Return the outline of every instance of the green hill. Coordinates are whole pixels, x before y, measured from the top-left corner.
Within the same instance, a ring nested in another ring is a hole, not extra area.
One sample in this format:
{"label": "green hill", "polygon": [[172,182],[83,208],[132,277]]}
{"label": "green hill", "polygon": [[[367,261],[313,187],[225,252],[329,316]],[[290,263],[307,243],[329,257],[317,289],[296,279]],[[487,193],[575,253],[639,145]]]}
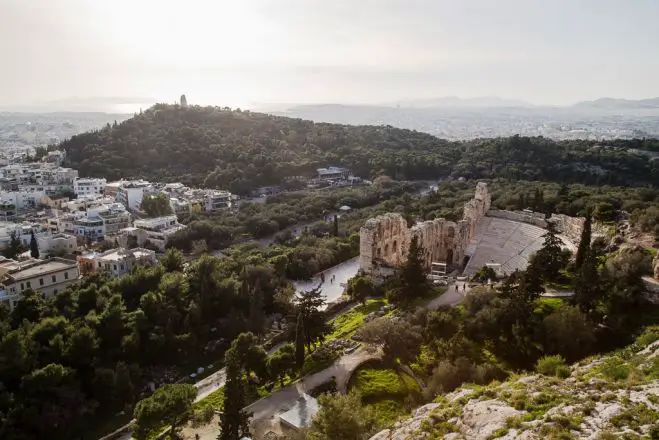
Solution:
{"label": "green hill", "polygon": [[102,176],[112,180],[122,177],[140,177],[162,181],[181,181],[187,184],[227,188],[237,193],[245,193],[258,186],[281,183],[285,177],[314,174],[316,168],[331,165],[344,165],[361,177],[372,178],[384,174],[402,180],[436,179],[445,177],[486,178],[499,177],[517,179],[584,183],[588,184],[653,185],[659,182],[659,161],[649,161],[641,150],[659,151],[659,141],[634,140],[597,143],[590,141],[555,141],[544,138],[514,137],[454,142],[439,139],[424,133],[385,126],[355,126],[321,123],[216,107],[184,107],[158,104],[146,111],[119,124],[75,136],[59,145],[67,154],[67,164],[79,170],[82,176]]}

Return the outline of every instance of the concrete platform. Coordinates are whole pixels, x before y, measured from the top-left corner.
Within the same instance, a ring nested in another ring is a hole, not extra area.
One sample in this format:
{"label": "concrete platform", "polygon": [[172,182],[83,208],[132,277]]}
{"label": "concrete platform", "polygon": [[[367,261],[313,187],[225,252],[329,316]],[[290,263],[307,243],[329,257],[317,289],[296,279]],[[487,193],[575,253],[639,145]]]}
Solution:
{"label": "concrete platform", "polygon": [[[477,235],[467,248],[467,254],[471,256],[470,261],[462,274],[470,276],[477,272],[487,263],[496,263],[501,264],[502,273],[509,274],[517,270],[522,270],[527,267],[530,256],[539,250],[542,246],[545,230],[536,226],[504,219],[491,217],[484,217],[479,224]],[[565,246],[575,253],[576,249],[573,243],[561,236]]]}

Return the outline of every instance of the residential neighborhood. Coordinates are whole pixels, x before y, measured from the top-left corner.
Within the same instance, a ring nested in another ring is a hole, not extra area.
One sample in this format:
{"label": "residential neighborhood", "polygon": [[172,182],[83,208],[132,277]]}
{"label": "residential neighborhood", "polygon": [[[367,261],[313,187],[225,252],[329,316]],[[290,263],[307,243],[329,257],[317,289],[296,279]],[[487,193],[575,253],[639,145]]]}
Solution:
{"label": "residential neighborhood", "polygon": [[[11,253],[13,246],[24,251],[0,261],[0,301],[13,306],[25,290],[34,290],[50,297],[85,274],[103,272],[112,277],[121,277],[140,265],[153,265],[165,251],[172,235],[187,227],[178,220],[194,214],[210,214],[234,210],[240,205],[240,197],[226,190],[191,188],[181,183],[166,183],[152,182],[142,179],[124,179],[109,182],[103,177],[79,177],[78,170],[62,167],[65,155],[63,151],[50,151],[38,162],[27,162],[25,154],[5,157],[5,165],[0,166],[0,250],[5,254]],[[310,188],[346,186],[364,182],[345,168],[331,166],[318,169],[313,177],[294,176],[295,180]],[[145,198],[166,200],[168,214],[153,216],[146,212],[143,205]],[[281,186],[270,186],[256,189],[252,195],[260,200],[269,195],[285,191]],[[28,249],[34,238],[38,251],[37,259]]]}

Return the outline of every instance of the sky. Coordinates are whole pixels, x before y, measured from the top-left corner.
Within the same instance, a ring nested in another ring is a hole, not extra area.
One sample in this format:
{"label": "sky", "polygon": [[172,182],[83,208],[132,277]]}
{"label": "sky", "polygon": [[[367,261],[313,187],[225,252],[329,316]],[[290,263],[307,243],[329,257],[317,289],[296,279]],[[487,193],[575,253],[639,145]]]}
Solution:
{"label": "sky", "polygon": [[371,104],[449,96],[468,97],[495,96],[541,104],[561,105],[603,97],[638,99],[659,96],[659,0],[176,0],[0,0],[0,106],[4,108],[51,101],[66,103],[106,97],[133,104],[145,101],[173,102],[185,92],[189,103],[249,108],[262,103],[352,103]]}

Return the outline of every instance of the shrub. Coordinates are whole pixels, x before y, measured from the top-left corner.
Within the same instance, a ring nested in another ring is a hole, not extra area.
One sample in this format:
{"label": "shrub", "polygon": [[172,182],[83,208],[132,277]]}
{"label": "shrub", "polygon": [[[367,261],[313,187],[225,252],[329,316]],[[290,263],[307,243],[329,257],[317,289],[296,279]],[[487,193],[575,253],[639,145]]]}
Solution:
{"label": "shrub", "polygon": [[659,326],[651,326],[646,328],[642,334],[637,338],[636,343],[638,345],[641,347],[646,347],[659,339]]}
{"label": "shrub", "polygon": [[546,375],[557,376],[562,377],[557,373],[565,374],[565,368],[568,371],[567,376],[563,376],[565,377],[569,376],[569,367],[565,364],[565,360],[562,356],[558,355],[553,355],[549,356],[545,356],[541,358],[537,361],[535,369],[539,373]]}
{"label": "shrub", "polygon": [[628,378],[630,373],[630,366],[623,360],[617,357],[612,357],[603,362],[599,368],[600,373],[606,377],[613,380],[624,380]]}
{"label": "shrub", "polygon": [[571,373],[571,370],[569,366],[565,365],[561,365],[556,368],[555,373],[556,376],[564,379],[569,377]]}
{"label": "shrub", "polygon": [[206,425],[210,422],[214,415],[215,411],[213,407],[209,406],[206,406],[195,410],[193,415],[192,422],[193,427],[198,427]]}
{"label": "shrub", "polygon": [[452,391],[464,383],[473,383],[481,385],[486,384],[495,379],[501,379],[505,377],[505,373],[498,368],[494,366],[483,364],[476,365],[467,358],[461,357],[452,362],[448,361],[443,361],[433,370],[433,374],[425,391],[427,398],[431,398],[438,394]]}

